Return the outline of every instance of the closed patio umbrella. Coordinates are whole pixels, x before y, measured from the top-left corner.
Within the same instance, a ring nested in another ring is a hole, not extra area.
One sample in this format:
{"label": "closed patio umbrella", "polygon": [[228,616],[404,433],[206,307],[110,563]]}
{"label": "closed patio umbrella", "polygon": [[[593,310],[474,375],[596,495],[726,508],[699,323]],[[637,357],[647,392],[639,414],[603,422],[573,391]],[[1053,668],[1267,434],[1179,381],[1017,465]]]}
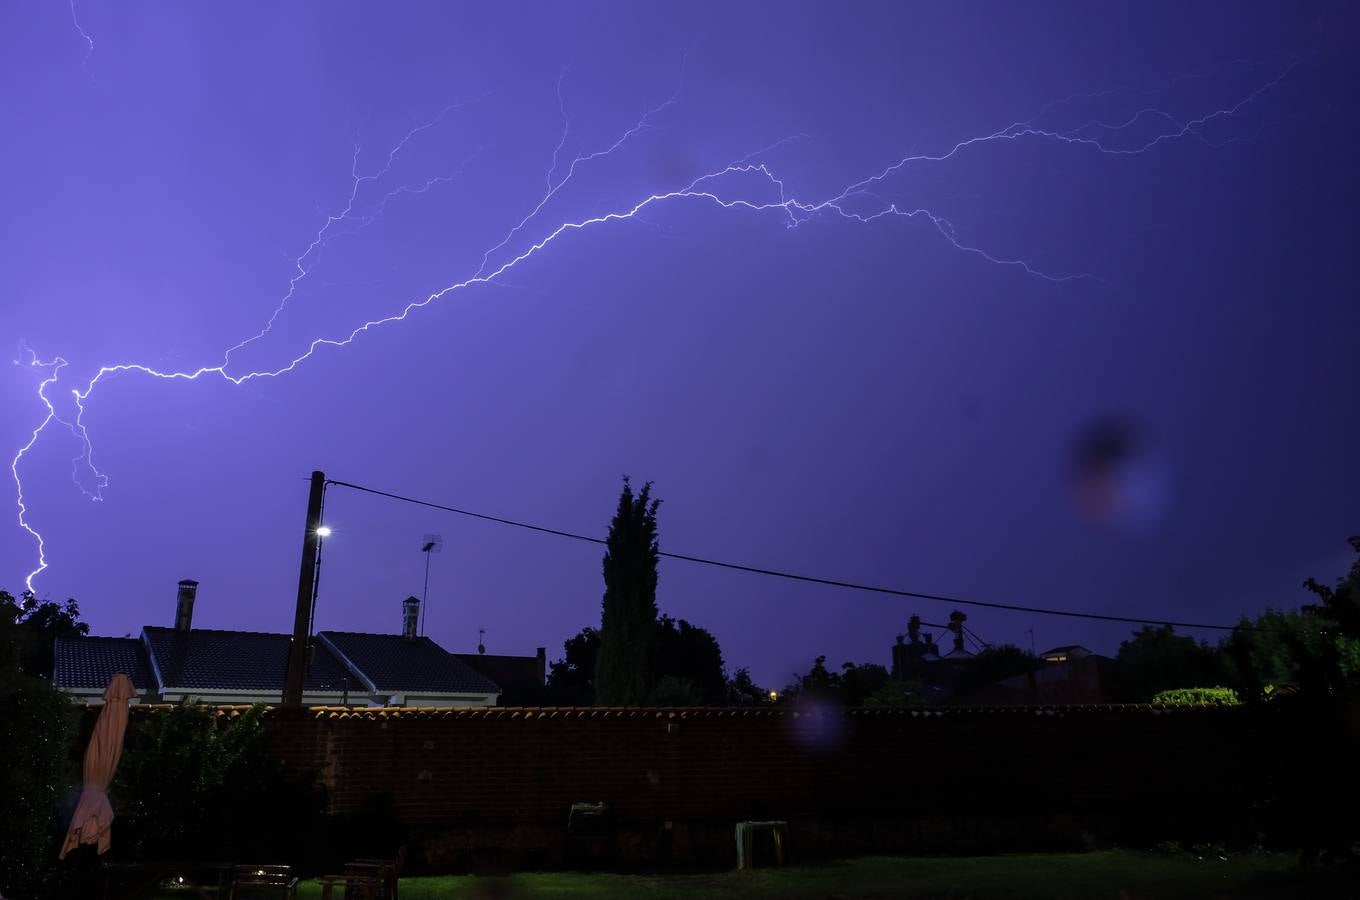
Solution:
{"label": "closed patio umbrella", "polygon": [[97,844],[97,852],[103,855],[110,847],[110,829],[113,813],[107,794],[121,755],[128,716],[128,700],[137,694],[132,682],[124,673],[114,674],[103,695],[105,701],[85,752],[83,767],[83,788],[58,858],[64,858],[69,851],[85,843]]}

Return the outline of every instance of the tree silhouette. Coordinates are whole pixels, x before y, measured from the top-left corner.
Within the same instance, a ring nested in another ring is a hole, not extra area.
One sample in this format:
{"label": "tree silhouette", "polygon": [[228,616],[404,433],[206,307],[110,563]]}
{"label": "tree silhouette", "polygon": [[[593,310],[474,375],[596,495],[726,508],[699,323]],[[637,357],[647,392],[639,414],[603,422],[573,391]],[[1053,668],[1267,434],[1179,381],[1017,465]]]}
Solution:
{"label": "tree silhouette", "polygon": [[1360,690],[1360,536],[1348,539],[1358,555],[1347,575],[1337,579],[1335,588],[1309,577],[1302,585],[1322,602],[1303,606],[1296,611],[1267,610],[1253,621],[1245,618],[1221,646],[1231,662],[1234,685],[1247,702],[1259,702],[1272,685],[1290,684],[1305,698],[1322,698],[1346,695]]}
{"label": "tree silhouette", "polygon": [[47,679],[51,678],[54,665],[54,643],[56,638],[71,638],[88,634],[88,624],[79,621],[79,608],[75,599],[68,599],[63,605],[50,601],[39,602],[31,591],[25,591],[17,597],[5,591],[0,591],[0,669],[12,667],[24,674]]}
{"label": "tree silhouette", "polygon": [[564,658],[550,663],[546,686],[548,699],[551,705],[566,706],[591,705],[594,700],[595,672],[600,643],[600,629],[588,626],[564,642]]}
{"label": "tree silhouette", "polygon": [[[716,639],[705,629],[663,614],[657,621],[656,626],[658,655],[653,669],[659,680],[670,676],[687,682],[697,702],[709,705],[722,705],[727,691],[727,686],[721,649]],[[661,704],[659,698],[654,701],[661,705],[690,705],[677,703]],[[674,696],[674,686],[669,689]]]}
{"label": "tree silhouette", "polygon": [[1189,636],[1176,635],[1171,625],[1161,626],[1144,626],[1129,639],[1121,642],[1113,675],[1113,691],[1117,701],[1147,703],[1159,692],[1174,689],[1216,686],[1223,683],[1227,677],[1224,661],[1218,650]]}
{"label": "tree silhouette", "polygon": [[616,512],[610,526],[603,563],[605,588],[595,682],[595,698],[598,705],[639,705],[646,702],[655,684],[658,554],[656,512],[660,502],[650,498],[650,482],[635,496],[626,476]]}
{"label": "tree silhouette", "polygon": [[750,706],[767,704],[771,702],[768,692],[753,681],[747,667],[742,667],[737,670],[728,682],[726,704],[733,706]]}

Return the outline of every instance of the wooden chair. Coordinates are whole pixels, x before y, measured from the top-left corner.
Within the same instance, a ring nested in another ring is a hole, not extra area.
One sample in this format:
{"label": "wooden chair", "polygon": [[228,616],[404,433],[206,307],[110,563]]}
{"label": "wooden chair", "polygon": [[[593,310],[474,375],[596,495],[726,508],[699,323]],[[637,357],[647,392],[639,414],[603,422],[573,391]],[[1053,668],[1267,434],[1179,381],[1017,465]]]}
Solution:
{"label": "wooden chair", "polygon": [[[321,900],[383,900],[386,886],[382,878],[361,874],[324,875],[319,879],[321,886]],[[337,887],[343,888],[339,894],[334,893]]]}
{"label": "wooden chair", "polygon": [[369,859],[358,859],[345,864],[344,869],[344,874],[370,877],[379,879],[383,885],[383,891],[381,900],[398,900],[398,884],[399,878],[395,861],[391,860]]}
{"label": "wooden chair", "polygon": [[295,900],[299,878],[292,876],[290,867],[286,865],[237,865],[233,867],[228,900],[247,900],[247,898],[283,898],[283,900]]}

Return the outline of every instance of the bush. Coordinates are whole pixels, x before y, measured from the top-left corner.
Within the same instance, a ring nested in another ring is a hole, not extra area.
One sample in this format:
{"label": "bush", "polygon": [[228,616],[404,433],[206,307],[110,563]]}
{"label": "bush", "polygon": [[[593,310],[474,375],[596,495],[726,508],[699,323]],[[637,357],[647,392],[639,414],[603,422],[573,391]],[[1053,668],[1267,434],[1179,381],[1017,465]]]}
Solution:
{"label": "bush", "polygon": [[672,675],[666,675],[660,678],[647,701],[648,706],[676,707],[698,706],[703,704],[704,698],[700,691],[690,680]]}
{"label": "bush", "polygon": [[233,718],[219,717],[211,707],[185,703],[167,710],[157,710],[130,729],[125,750],[111,793],[116,815],[113,853],[140,859],[202,858],[267,855],[272,860],[298,862],[307,853],[304,841],[315,832],[321,804],[314,791],[311,774],[289,774],[267,745],[262,705]]}
{"label": "bush", "polygon": [[1166,705],[1236,705],[1241,702],[1235,690],[1220,686],[1216,687],[1175,689],[1158,692],[1153,698],[1152,703]]}
{"label": "bush", "polygon": [[13,898],[70,896],[64,877],[80,867],[75,862],[60,863],[56,856],[67,825],[61,814],[65,806],[68,812],[80,779],[74,752],[79,710],[61,693],[40,679],[16,676],[11,672],[0,687],[4,702],[0,730],[0,836],[0,895]]}

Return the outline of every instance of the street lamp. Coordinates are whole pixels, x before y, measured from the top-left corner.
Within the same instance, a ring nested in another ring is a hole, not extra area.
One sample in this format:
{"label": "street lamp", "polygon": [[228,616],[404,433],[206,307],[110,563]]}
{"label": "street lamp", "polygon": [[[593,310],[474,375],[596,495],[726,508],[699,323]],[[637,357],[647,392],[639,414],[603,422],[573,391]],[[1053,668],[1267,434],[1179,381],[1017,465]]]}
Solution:
{"label": "street lamp", "polygon": [[320,523],[315,529],[314,533],[316,537],[315,546],[315,558],[312,583],[312,593],[308,623],[307,646],[307,664],[311,663],[312,645],[311,639],[314,629],[316,604],[319,591],[319,583],[321,563],[321,555],[324,539],[330,536],[332,531],[329,527]]}

